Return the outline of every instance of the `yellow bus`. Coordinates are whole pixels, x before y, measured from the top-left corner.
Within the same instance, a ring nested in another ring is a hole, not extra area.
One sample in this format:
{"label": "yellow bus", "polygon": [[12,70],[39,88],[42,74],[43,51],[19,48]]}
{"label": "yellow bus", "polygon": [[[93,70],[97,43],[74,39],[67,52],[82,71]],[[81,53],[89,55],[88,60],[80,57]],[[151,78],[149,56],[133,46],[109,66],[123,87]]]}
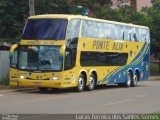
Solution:
{"label": "yellow bus", "polygon": [[50,88],[57,88],[61,89],[66,88],[75,87],[77,91],[90,90],[90,91],[94,89],[96,85],[112,84],[123,85],[127,87],[136,86],[139,81],[147,80],[149,78],[150,66],[150,35],[148,27],[136,25],[93,18],[88,17],[79,15],[73,15],[48,14],[44,15],[40,15],[29,17],[24,29],[23,33],[22,38],[19,44],[16,44],[11,47],[10,54],[11,63],[10,66],[10,85],[17,86],[30,86],[39,88],[39,90],[43,92],[48,90]]}

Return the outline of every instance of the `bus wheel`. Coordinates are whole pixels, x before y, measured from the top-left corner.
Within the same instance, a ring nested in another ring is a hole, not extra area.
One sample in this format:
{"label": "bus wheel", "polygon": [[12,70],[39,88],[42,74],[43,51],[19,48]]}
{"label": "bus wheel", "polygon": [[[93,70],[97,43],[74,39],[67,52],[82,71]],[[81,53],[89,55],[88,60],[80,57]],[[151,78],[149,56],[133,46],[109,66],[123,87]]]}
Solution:
{"label": "bus wheel", "polygon": [[88,90],[90,91],[94,90],[95,86],[95,80],[96,82],[95,77],[95,76],[96,75],[92,74],[91,73],[89,81],[89,85],[87,87]]}
{"label": "bus wheel", "polygon": [[47,92],[48,88],[42,87],[37,88],[40,90],[38,91],[45,93],[43,92]]}
{"label": "bus wheel", "polygon": [[131,86],[132,78],[133,80],[132,75],[129,71],[127,75],[127,80],[125,84],[126,87],[130,87]]}
{"label": "bus wheel", "polygon": [[82,92],[84,90],[85,84],[85,80],[83,75],[81,73],[78,79],[78,85],[76,89],[78,92]]}
{"label": "bus wheel", "polygon": [[131,83],[132,88],[133,87],[136,87],[137,86],[138,78],[137,74],[135,74]]}

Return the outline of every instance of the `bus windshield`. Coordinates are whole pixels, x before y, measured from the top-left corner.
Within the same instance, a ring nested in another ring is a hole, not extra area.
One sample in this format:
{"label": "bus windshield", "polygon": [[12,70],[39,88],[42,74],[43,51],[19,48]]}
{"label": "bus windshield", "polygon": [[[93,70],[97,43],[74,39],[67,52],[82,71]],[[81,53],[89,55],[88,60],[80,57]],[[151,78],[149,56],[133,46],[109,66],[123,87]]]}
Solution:
{"label": "bus windshield", "polygon": [[38,71],[61,71],[62,69],[62,63],[63,59],[59,52],[60,47],[56,46],[21,46],[19,52],[19,69],[23,70]]}
{"label": "bus windshield", "polygon": [[65,19],[29,19],[24,30],[22,37],[22,39],[29,40],[64,40],[65,38],[66,31],[67,25],[67,20]]}

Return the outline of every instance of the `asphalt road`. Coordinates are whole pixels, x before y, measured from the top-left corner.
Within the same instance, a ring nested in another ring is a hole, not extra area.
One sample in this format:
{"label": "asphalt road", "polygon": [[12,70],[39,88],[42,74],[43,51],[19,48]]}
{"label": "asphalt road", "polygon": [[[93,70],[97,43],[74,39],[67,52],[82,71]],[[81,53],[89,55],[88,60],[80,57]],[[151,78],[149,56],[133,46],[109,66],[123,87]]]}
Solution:
{"label": "asphalt road", "polygon": [[37,90],[30,90],[24,91],[10,92],[4,93],[0,92],[0,113],[13,113],[24,114],[22,113],[29,114],[52,114],[75,113],[110,113],[149,113],[160,112],[160,81],[143,81],[145,82],[140,82],[137,87],[126,88],[114,86],[100,87],[93,91],[86,91],[79,93],[75,92],[71,89],[67,90],[64,90],[50,91],[46,93],[41,93]]}

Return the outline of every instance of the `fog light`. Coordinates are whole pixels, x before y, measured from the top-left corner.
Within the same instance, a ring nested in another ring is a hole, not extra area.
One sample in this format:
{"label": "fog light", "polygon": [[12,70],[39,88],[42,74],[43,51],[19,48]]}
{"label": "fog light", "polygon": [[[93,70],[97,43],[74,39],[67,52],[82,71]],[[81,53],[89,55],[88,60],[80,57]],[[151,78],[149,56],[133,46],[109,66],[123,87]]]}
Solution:
{"label": "fog light", "polygon": [[22,79],[26,79],[27,77],[22,75],[18,76]]}
{"label": "fog light", "polygon": [[62,78],[59,76],[55,77],[49,79],[51,80],[58,80]]}

